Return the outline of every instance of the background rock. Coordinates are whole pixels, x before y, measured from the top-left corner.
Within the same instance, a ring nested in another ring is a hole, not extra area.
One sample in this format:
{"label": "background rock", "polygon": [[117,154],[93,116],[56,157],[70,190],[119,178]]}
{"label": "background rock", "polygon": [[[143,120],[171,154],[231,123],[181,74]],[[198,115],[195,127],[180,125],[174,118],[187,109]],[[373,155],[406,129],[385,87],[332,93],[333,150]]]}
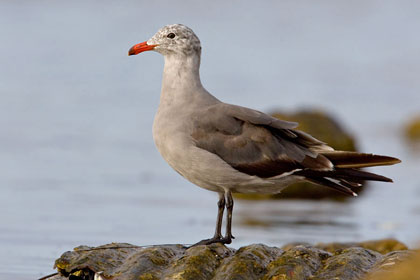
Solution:
{"label": "background rock", "polygon": [[371,250],[376,251],[382,254],[386,254],[395,251],[409,250],[406,245],[394,239],[383,239],[381,240],[367,241],[356,243],[320,243],[316,245],[316,247],[329,252],[334,253],[335,251],[340,250],[351,247],[360,247]]}
{"label": "background rock", "polygon": [[408,122],[405,128],[405,132],[406,138],[410,141],[420,141],[420,116],[417,116]]}

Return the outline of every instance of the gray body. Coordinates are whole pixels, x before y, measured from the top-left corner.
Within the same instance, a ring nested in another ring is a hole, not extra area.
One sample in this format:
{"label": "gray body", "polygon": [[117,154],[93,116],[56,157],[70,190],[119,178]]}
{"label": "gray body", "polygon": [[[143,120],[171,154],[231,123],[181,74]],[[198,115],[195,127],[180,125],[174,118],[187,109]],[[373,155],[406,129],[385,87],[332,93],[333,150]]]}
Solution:
{"label": "gray body", "polygon": [[[180,174],[193,183],[201,187],[209,190],[223,193],[227,190],[244,193],[278,193],[289,184],[295,181],[304,179],[303,177],[290,175],[264,179],[257,176],[251,176],[235,169],[218,155],[197,146],[197,140],[192,137],[198,126],[213,122],[220,125],[228,123],[238,106],[224,104],[204,89],[199,79],[198,73],[199,61],[198,57],[185,61],[172,56],[166,56],[162,85],[162,89],[159,107],[153,125],[153,137],[159,151],[168,164]],[[262,113],[249,110],[249,111],[267,119],[272,118]],[[208,113],[209,109],[218,113]],[[235,127],[227,128],[235,131]],[[176,71],[180,67],[183,71]],[[246,119],[245,113],[242,118]]]}

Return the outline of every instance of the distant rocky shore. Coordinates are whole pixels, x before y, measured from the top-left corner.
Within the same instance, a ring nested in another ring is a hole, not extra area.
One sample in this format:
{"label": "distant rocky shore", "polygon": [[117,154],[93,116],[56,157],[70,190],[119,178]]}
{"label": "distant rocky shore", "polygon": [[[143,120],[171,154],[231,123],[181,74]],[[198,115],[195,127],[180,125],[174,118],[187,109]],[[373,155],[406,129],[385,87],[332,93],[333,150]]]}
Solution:
{"label": "distant rocky shore", "polygon": [[73,280],[108,279],[129,280],[133,279],[142,280],[167,279],[215,279],[265,279],[269,280],[292,279],[345,279],[379,279],[378,274],[382,277],[394,268],[412,257],[416,252],[409,250],[403,243],[390,239],[357,243],[333,243],[312,245],[308,244],[288,244],[280,248],[259,244],[249,245],[236,250],[220,244],[202,245],[189,248],[182,245],[158,245],[145,247],[122,243],[113,243],[97,247],[79,246],[72,251],[66,252],[54,262],[59,274],[44,279],[59,280],[69,279]]}

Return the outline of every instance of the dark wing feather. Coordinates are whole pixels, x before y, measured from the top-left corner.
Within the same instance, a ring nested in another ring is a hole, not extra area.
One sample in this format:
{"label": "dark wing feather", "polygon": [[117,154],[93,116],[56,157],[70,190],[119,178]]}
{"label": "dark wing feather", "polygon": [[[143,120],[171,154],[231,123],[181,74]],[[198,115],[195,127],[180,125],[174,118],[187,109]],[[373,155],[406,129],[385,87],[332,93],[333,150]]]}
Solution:
{"label": "dark wing feather", "polygon": [[389,165],[396,164],[402,162],[398,159],[393,157],[380,155],[371,154],[354,152],[346,151],[334,151],[330,152],[322,152],[322,154],[328,158],[336,167],[341,168],[358,168],[374,166],[385,165]]}
{"label": "dark wing feather", "polygon": [[250,175],[256,175],[264,178],[276,176],[298,169],[308,168],[318,170],[330,170],[332,166],[331,162],[325,157],[317,153],[325,144],[305,133],[292,129],[296,124],[279,120],[260,112],[242,107],[222,103],[210,107],[193,116],[194,126],[192,136],[197,146],[217,155],[234,168]]}
{"label": "dark wing feather", "polygon": [[344,181],[337,181],[324,177],[308,178],[307,176],[307,180],[313,183],[331,188],[341,193],[354,196],[358,195],[351,189],[351,185]]}

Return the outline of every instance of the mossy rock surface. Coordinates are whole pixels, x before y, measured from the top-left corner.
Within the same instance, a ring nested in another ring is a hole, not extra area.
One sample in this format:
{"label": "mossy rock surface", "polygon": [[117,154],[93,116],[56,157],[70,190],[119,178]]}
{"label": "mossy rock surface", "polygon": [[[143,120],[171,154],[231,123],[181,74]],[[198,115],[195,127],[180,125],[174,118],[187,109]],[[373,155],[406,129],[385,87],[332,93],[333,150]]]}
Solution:
{"label": "mossy rock surface", "polygon": [[[299,124],[298,129],[308,133],[337,150],[356,151],[356,142],[353,136],[345,130],[339,122],[326,112],[319,110],[306,110],[293,113],[285,113],[279,112],[271,114],[275,117],[284,120],[298,122]],[[259,199],[276,198],[280,199],[291,198],[316,199],[325,198],[331,198],[343,200],[349,197],[345,195],[325,187],[306,182],[302,182],[294,184],[283,190],[280,194],[272,195],[236,194],[236,197],[244,199]],[[359,193],[363,188],[354,191]]]}
{"label": "mossy rock surface", "polygon": [[418,116],[409,121],[407,125],[406,124],[405,132],[406,138],[411,141],[418,142],[420,142],[420,116]]}
{"label": "mossy rock surface", "polygon": [[392,252],[386,255],[386,257],[381,262],[376,265],[376,269],[370,271],[367,276],[364,280],[420,280],[420,250],[416,250],[418,251],[413,252],[411,257],[402,259],[403,261],[400,259],[401,255],[395,253],[398,252]]}
{"label": "mossy rock surface", "polygon": [[61,275],[51,279],[59,280],[66,279],[79,280],[102,279],[129,280],[180,279],[232,279],[245,280],[262,279],[266,280],[291,279],[343,279],[362,279],[368,275],[388,271],[412,255],[412,251],[404,250],[387,252],[393,248],[406,248],[404,244],[394,240],[391,246],[383,244],[390,244],[390,240],[356,243],[337,243],[313,245],[303,244],[289,244],[280,248],[257,244],[249,245],[236,250],[220,244],[204,245],[188,248],[181,245],[159,245],[148,247],[136,246],[124,243],[115,243],[97,247],[81,246],[72,251],[64,253],[54,264]]}
{"label": "mossy rock surface", "polygon": [[360,247],[371,250],[376,251],[382,254],[386,254],[395,251],[401,251],[408,250],[406,245],[394,239],[383,239],[381,240],[366,241],[357,243],[320,243],[315,246],[321,249],[333,253],[339,250],[351,247]]}

